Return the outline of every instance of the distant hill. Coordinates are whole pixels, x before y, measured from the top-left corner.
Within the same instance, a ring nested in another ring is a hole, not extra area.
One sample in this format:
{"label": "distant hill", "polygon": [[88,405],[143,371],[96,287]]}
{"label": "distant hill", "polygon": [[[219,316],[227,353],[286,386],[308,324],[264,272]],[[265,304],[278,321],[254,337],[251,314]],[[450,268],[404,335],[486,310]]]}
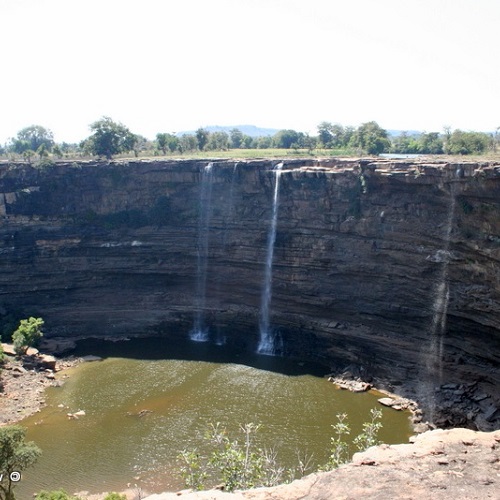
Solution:
{"label": "distant hill", "polygon": [[[219,126],[207,126],[201,127],[210,132],[225,132],[229,134],[231,130],[235,128],[240,130],[242,133],[251,137],[272,136],[277,133],[279,129],[266,128],[262,128],[252,125],[245,125],[223,126]],[[177,132],[176,135],[180,136],[188,134],[195,134],[195,130],[190,131],[185,131]]]}

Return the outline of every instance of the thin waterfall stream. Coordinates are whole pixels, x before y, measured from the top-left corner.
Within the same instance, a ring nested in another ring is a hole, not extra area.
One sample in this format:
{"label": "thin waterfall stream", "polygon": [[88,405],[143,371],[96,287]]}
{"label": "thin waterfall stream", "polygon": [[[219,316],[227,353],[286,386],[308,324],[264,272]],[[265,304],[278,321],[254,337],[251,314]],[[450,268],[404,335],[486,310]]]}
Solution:
{"label": "thin waterfall stream", "polygon": [[446,328],[449,299],[449,264],[451,256],[450,249],[450,241],[455,215],[456,198],[453,183],[450,188],[449,203],[447,218],[445,226],[444,243],[443,248],[436,253],[434,260],[440,263],[441,265],[433,294],[432,308],[433,312],[430,330],[430,340],[426,365],[430,387],[427,388],[426,392],[431,398],[429,404],[431,421],[433,421],[435,410],[435,402],[433,386],[442,383],[442,370],[444,350],[444,340],[446,332]]}
{"label": "thin waterfall stream", "polygon": [[[235,162],[233,167],[227,207],[223,219],[222,242],[222,253],[225,254],[226,252],[228,232],[230,232],[229,226],[233,222],[234,214],[234,187],[236,182],[238,162]],[[220,323],[216,319],[216,333],[215,344],[222,347],[226,342],[226,336],[222,333]],[[219,297],[221,287],[223,278],[219,276],[216,281],[215,288],[215,296]]]}
{"label": "thin waterfall stream", "polygon": [[189,334],[191,341],[202,342],[207,342],[209,339],[209,330],[205,323],[206,288],[209,244],[209,226],[211,214],[212,183],[213,179],[213,164],[211,161],[202,171],[199,206],[198,238],[197,259],[197,272],[194,321],[193,328]]}
{"label": "thin waterfall stream", "polygon": [[270,307],[272,296],[272,269],[278,217],[279,203],[279,187],[281,172],[284,163],[280,163],[275,167],[274,174],[275,180],[271,222],[268,236],[265,268],[263,289],[261,299],[260,322],[259,326],[260,332],[260,338],[256,353],[273,356],[276,352],[276,337],[270,325]]}

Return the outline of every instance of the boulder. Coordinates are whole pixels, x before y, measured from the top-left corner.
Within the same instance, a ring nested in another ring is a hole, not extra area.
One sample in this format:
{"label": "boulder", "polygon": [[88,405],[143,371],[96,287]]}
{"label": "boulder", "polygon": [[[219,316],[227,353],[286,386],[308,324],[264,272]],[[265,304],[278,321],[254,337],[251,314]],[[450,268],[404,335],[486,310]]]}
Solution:
{"label": "boulder", "polygon": [[393,398],[387,397],[382,398],[378,399],[378,402],[384,406],[391,407],[395,404],[395,400]]}
{"label": "boulder", "polygon": [[46,369],[49,369],[54,371],[56,370],[57,360],[54,356],[45,354],[42,354],[38,356],[38,361],[39,365]]}
{"label": "boulder", "polygon": [[13,344],[3,343],[2,342],[2,346],[4,354],[11,356],[15,356],[16,355]]}

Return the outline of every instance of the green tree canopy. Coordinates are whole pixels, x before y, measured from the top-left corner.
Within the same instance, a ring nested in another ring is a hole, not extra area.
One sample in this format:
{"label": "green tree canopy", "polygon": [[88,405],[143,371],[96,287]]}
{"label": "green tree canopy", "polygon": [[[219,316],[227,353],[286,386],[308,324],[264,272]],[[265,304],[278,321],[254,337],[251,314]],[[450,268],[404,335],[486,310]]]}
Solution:
{"label": "green tree canopy", "polygon": [[479,132],[465,132],[456,128],[449,136],[445,146],[445,152],[448,154],[458,154],[462,155],[475,154],[480,154],[486,151],[490,143],[490,138],[487,134]]}
{"label": "green tree canopy", "polygon": [[419,152],[426,154],[443,154],[443,140],[438,132],[430,132],[421,134],[418,140],[419,144]]}
{"label": "green tree canopy", "polygon": [[198,149],[202,152],[209,139],[209,133],[206,129],[202,128],[199,128],[195,133],[198,144]]}
{"label": "green tree canopy", "polygon": [[229,137],[227,133],[222,131],[218,131],[210,134],[208,139],[208,143],[206,144],[205,148],[209,150],[221,150],[223,151],[229,149]]}
{"label": "green tree canopy", "polygon": [[137,141],[137,136],[131,132],[127,127],[120,123],[114,121],[109,117],[103,117],[103,118],[91,124],[90,128],[93,133],[85,142],[84,147],[91,153],[100,157],[104,156],[109,160],[115,155],[133,150]]}
{"label": "green tree canopy", "polygon": [[179,141],[178,148],[181,153],[190,151],[194,151],[198,148],[198,144],[199,144],[196,136],[192,134],[183,134],[179,139]]}
{"label": "green tree canopy", "polygon": [[3,476],[0,486],[0,500],[15,500],[13,489],[14,489],[16,482],[12,481],[12,473],[20,473],[35,463],[41,454],[41,450],[33,443],[24,441],[25,437],[26,431],[23,427],[16,425],[0,427],[0,472]]}
{"label": "green tree canopy", "polygon": [[269,136],[262,136],[257,138],[255,142],[258,149],[263,149],[270,148],[272,145],[272,138]]}
{"label": "green tree canopy", "polygon": [[20,354],[24,354],[28,348],[36,344],[43,335],[42,329],[41,329],[44,324],[44,319],[31,317],[30,318],[21,320],[18,329],[11,335],[16,353]]}
{"label": "green tree canopy", "polygon": [[324,121],[319,124],[317,128],[318,132],[318,138],[322,147],[327,148],[331,147],[331,143],[333,139],[332,131],[333,127],[332,123]]}
{"label": "green tree canopy", "polygon": [[158,133],[156,136],[156,145],[158,149],[162,151],[165,156],[167,151],[173,152],[178,149],[179,143],[179,139],[175,135],[167,133]]}
{"label": "green tree canopy", "polygon": [[16,139],[14,139],[12,146],[12,150],[20,155],[27,150],[37,151],[43,145],[47,151],[51,150],[54,144],[53,133],[48,129],[39,125],[33,125],[24,128],[18,132]]}
{"label": "green tree canopy", "polygon": [[389,142],[387,131],[381,128],[374,120],[363,124],[355,131],[351,139],[351,145],[362,150],[369,154],[380,154],[389,149],[390,145],[390,140]]}
{"label": "green tree canopy", "polygon": [[238,149],[242,147],[244,136],[242,132],[238,128],[234,128],[230,130],[230,140],[231,148],[234,149]]}
{"label": "green tree canopy", "polygon": [[300,137],[298,132],[294,130],[290,129],[284,129],[277,132],[273,137],[273,142],[275,147],[278,148],[290,149],[293,144],[298,144],[300,140]]}

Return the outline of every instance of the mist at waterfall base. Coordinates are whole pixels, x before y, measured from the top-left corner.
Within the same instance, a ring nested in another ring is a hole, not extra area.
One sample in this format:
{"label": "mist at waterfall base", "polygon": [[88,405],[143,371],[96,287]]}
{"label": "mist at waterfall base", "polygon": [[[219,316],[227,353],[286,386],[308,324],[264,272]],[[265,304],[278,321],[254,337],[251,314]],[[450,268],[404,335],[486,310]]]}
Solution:
{"label": "mist at waterfall base", "polygon": [[[102,361],[82,364],[57,376],[65,385],[47,389],[47,406],[39,413],[21,422],[28,428],[27,439],[35,442],[44,452],[38,463],[26,471],[17,489],[19,498],[29,498],[36,490],[62,488],[72,493],[84,490],[91,492],[123,491],[130,482],[149,492],[183,489],[184,485],[179,473],[178,455],[183,449],[194,450],[206,455],[212,450],[202,438],[210,423],[221,422],[231,437],[241,439],[240,425],[251,422],[261,424],[257,439],[258,446],[277,449],[279,462],[288,468],[297,465],[297,452],[313,454],[315,466],[326,462],[336,413],[347,413],[353,437],[362,431],[362,423],[369,420],[370,408],[377,407],[383,410],[383,428],[380,438],[387,443],[406,442],[411,432],[407,414],[380,406],[377,402],[379,395],[368,393],[356,394],[339,390],[324,378],[327,368],[274,356],[264,356],[210,343],[192,342],[189,338],[173,343],[164,338],[139,338],[128,341],[114,342],[92,339],[79,342],[75,354],[79,355],[94,354],[103,357]],[[84,409],[85,415],[76,420],[68,419],[67,415]]]}

